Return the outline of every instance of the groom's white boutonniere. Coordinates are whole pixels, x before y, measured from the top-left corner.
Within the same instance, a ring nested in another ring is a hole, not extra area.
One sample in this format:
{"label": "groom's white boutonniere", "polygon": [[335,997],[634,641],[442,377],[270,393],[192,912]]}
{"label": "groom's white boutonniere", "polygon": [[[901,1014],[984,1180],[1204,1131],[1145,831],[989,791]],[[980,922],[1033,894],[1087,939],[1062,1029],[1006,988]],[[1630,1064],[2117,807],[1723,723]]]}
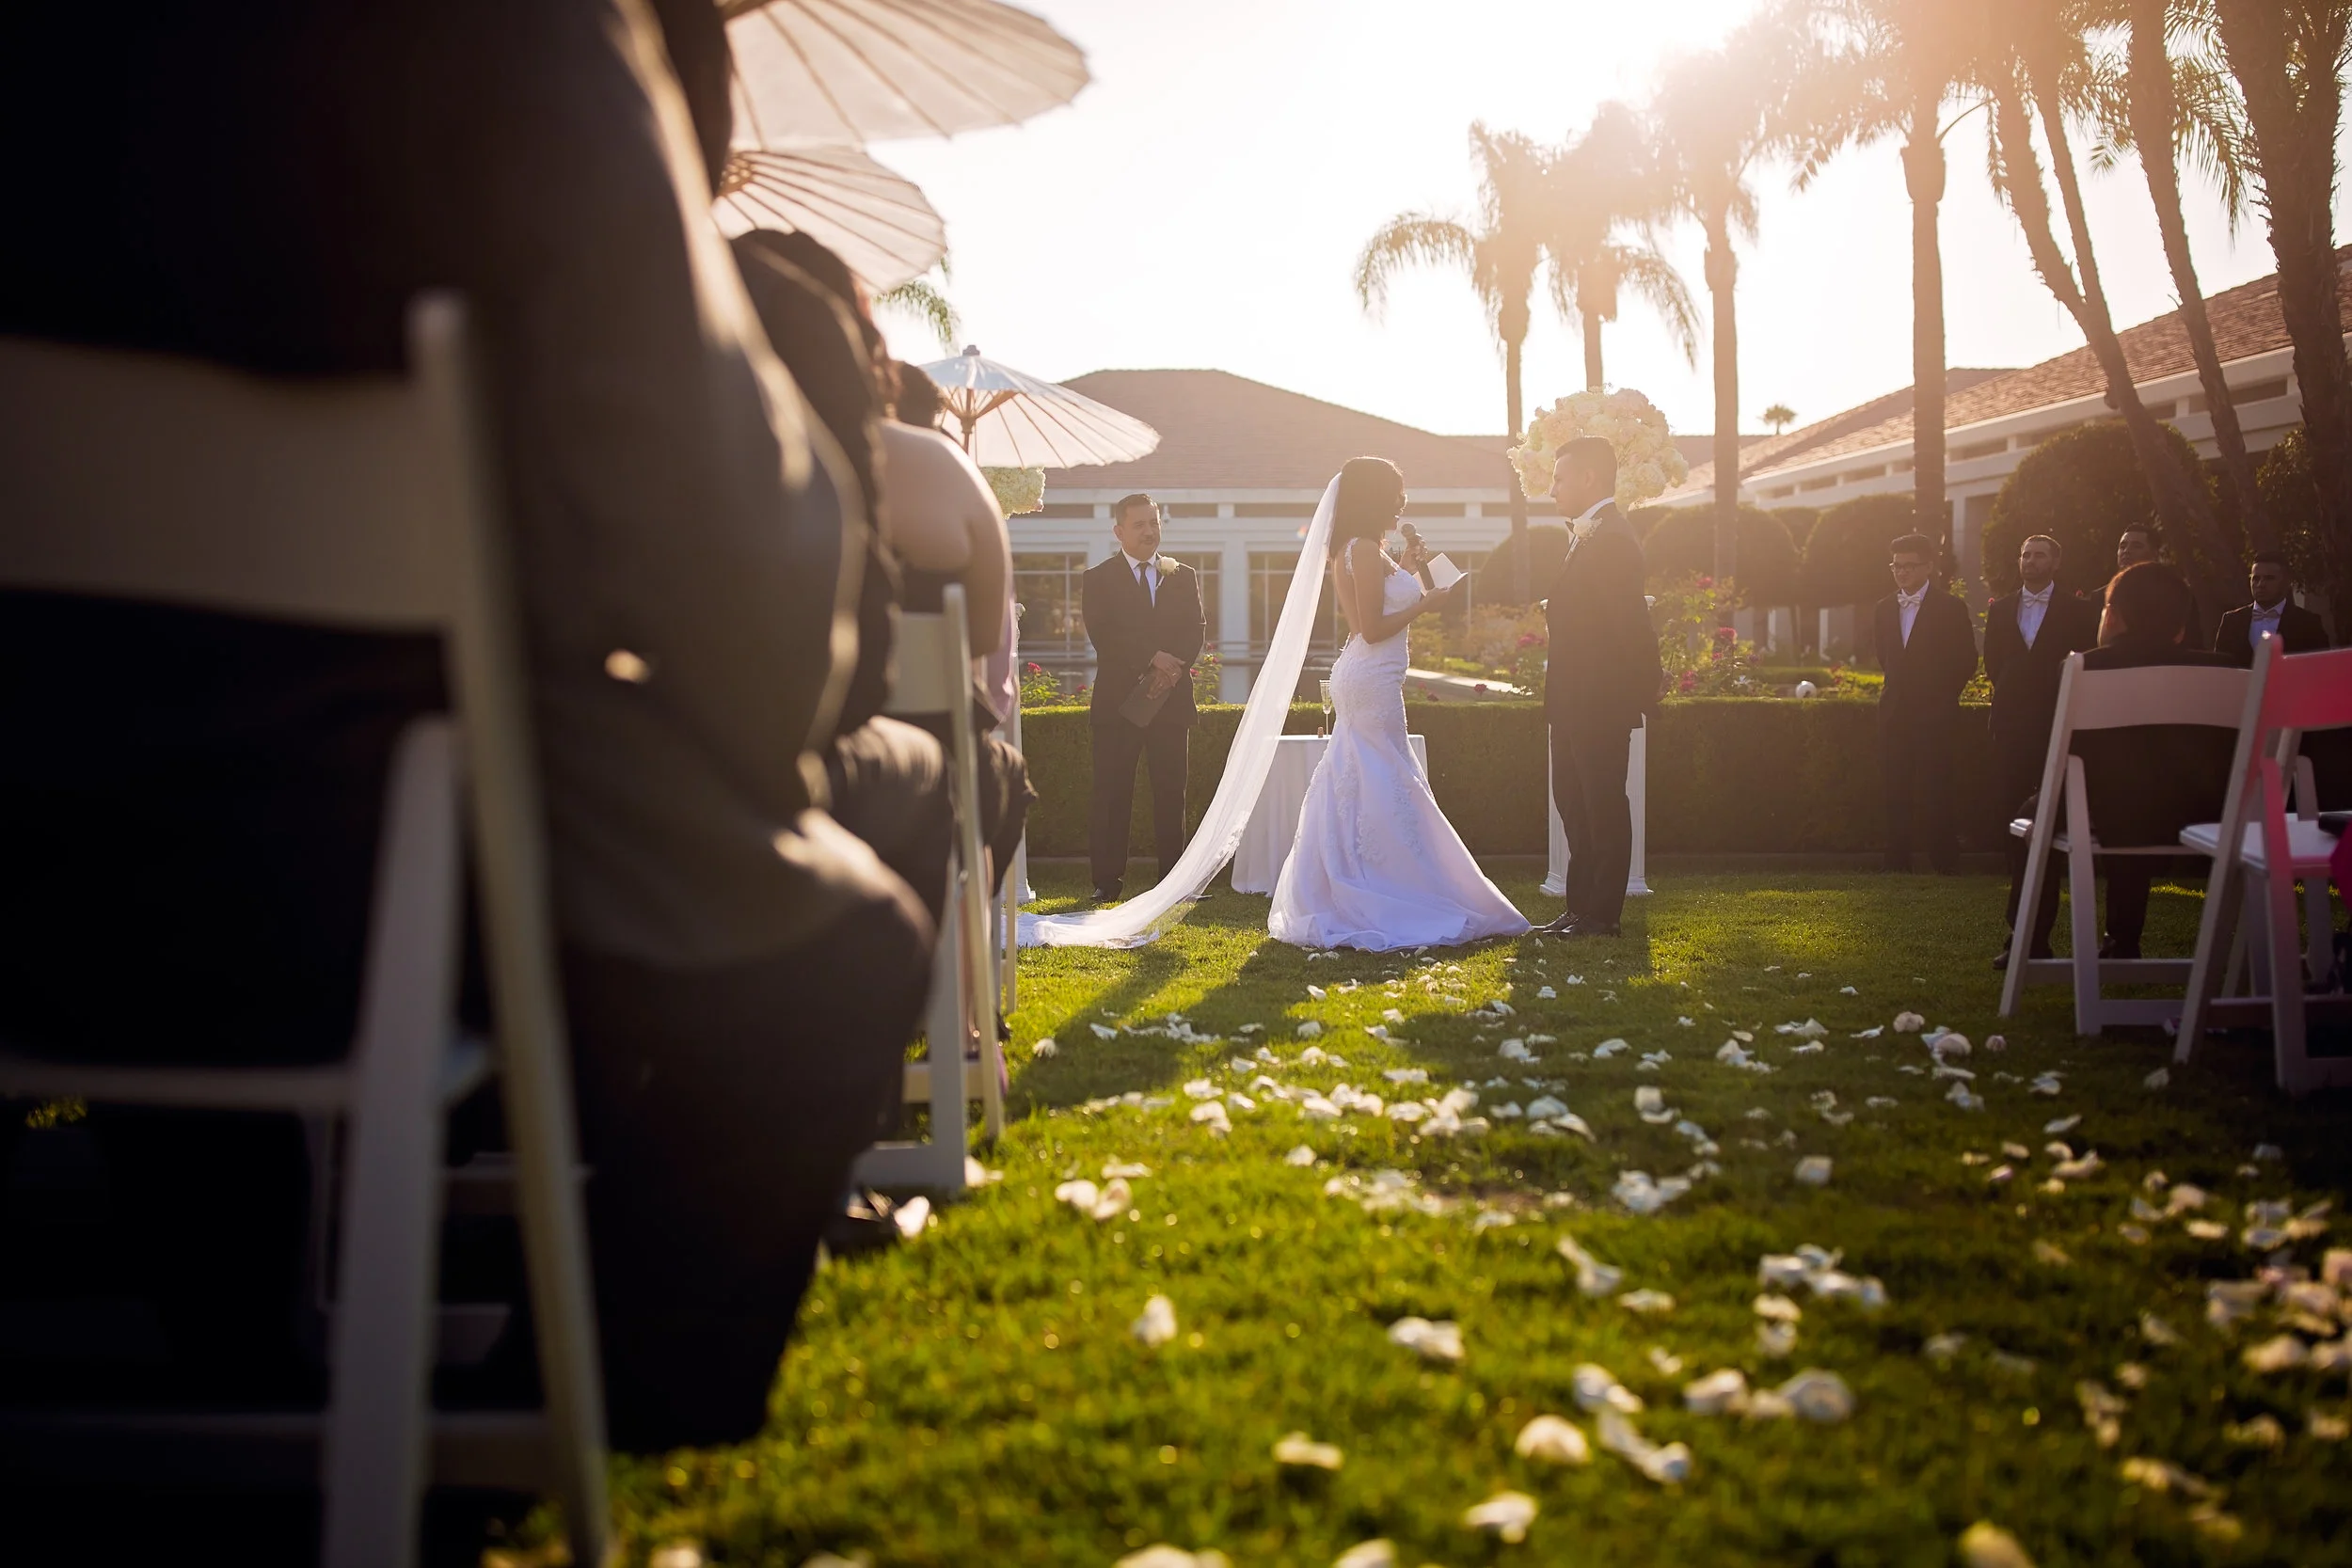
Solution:
{"label": "groom's white boutonniere", "polygon": [[1162,579],[1166,578],[1173,570],[1178,563],[1171,558],[1163,554],[1153,558],[1152,567]]}

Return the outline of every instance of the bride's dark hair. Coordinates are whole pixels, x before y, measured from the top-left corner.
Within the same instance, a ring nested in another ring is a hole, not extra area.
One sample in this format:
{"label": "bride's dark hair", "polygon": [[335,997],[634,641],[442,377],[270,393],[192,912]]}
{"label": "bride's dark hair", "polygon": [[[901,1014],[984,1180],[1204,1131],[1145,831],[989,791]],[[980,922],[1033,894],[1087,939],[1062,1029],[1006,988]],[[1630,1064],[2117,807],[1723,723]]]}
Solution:
{"label": "bride's dark hair", "polygon": [[1330,545],[1335,553],[1344,548],[1347,542],[1358,537],[1382,538],[1392,528],[1401,513],[1406,492],[1401,471],[1385,459],[1367,456],[1349,460],[1339,472]]}

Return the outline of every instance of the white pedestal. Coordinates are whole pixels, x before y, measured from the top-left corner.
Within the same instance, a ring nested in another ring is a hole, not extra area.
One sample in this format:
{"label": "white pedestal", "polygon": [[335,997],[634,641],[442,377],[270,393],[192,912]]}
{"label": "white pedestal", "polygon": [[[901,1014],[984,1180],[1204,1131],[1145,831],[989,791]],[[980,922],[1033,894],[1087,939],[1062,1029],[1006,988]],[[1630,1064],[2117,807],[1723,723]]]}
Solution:
{"label": "white pedestal", "polygon": [[[1628,895],[1647,895],[1651,891],[1645,880],[1645,823],[1646,723],[1631,732],[1626,784],[1632,824],[1632,846],[1627,887]],[[1549,789],[1549,766],[1548,746],[1547,814],[1549,825],[1549,874],[1540,890],[1548,895],[1563,895],[1570,855],[1555,800]]]}
{"label": "white pedestal", "polygon": [[[1330,742],[1325,736],[1285,735],[1279,739],[1273,763],[1232,863],[1232,884],[1237,892],[1271,895],[1295,845],[1306,790]],[[1422,734],[1410,734],[1407,743],[1423,779],[1427,778],[1426,741]]]}

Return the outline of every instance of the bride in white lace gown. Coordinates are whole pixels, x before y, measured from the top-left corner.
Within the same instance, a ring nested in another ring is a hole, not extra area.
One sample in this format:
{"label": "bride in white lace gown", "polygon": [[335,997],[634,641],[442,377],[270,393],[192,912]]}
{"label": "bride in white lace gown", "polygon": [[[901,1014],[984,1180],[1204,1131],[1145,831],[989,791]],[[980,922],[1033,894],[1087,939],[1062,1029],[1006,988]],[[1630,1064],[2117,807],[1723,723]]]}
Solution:
{"label": "bride in white lace gown", "polygon": [[1331,531],[1334,587],[1352,634],[1330,672],[1334,734],[1304,798],[1296,839],[1274,892],[1268,927],[1275,939],[1302,947],[1382,951],[1424,945],[1445,946],[1526,932],[1531,925],[1480,869],[1438,804],[1408,744],[1403,689],[1407,659],[1406,625],[1438,606],[1424,596],[1415,574],[1388,556],[1380,541],[1403,511],[1404,484],[1395,467],[1380,460],[1359,458],[1342,469]]}

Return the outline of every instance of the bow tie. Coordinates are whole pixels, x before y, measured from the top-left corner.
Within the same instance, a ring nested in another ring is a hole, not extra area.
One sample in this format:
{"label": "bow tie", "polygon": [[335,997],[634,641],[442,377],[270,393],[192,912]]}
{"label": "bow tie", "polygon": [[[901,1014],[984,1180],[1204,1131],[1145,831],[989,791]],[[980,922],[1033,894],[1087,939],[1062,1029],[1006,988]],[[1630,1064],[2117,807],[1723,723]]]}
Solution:
{"label": "bow tie", "polygon": [[2257,605],[2253,607],[2252,617],[2256,620],[2275,620],[2280,618],[2285,607],[2284,600],[2280,604],[2266,608]]}
{"label": "bow tie", "polygon": [[1923,588],[1915,594],[1905,594],[1899,592],[1897,595],[1899,607],[1905,609],[1916,609],[1923,601],[1927,590]]}
{"label": "bow tie", "polygon": [[2046,606],[2050,601],[2055,587],[2054,583],[2038,592],[2021,589],[2021,604],[2033,604]]}

